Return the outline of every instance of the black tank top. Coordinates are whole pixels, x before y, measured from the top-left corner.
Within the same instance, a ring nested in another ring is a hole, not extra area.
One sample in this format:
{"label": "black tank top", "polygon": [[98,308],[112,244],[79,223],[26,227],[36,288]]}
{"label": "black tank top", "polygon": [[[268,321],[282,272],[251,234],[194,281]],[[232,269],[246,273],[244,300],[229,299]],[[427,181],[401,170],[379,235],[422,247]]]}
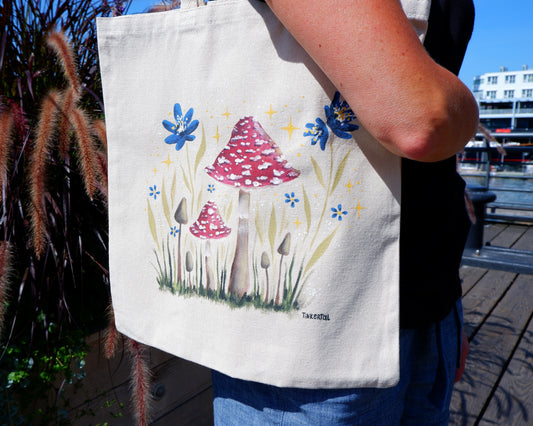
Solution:
{"label": "black tank top", "polygon": [[[402,328],[412,328],[443,319],[450,311],[461,294],[459,268],[463,249],[470,224],[464,204],[464,182],[456,171],[456,159],[452,158],[436,163],[422,163],[402,158],[402,187],[400,249],[400,324]],[[474,8],[472,0],[433,0],[429,18],[429,26],[424,45],[431,57],[438,63],[457,75],[473,30]]]}

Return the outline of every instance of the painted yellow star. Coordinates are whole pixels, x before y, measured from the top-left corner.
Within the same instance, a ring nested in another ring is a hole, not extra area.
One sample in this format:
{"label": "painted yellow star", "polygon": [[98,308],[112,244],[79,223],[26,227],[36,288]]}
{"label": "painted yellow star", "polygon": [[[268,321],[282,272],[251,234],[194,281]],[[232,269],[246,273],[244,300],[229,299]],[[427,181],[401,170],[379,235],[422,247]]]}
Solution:
{"label": "painted yellow star", "polygon": [[291,116],[289,122],[288,126],[284,127],[281,128],[289,133],[289,140],[291,140],[291,137],[294,130],[296,130],[300,129],[300,128],[293,126],[292,122],[292,118]]}
{"label": "painted yellow star", "polygon": [[296,218],[296,221],[292,223],[296,224],[297,228],[298,228],[300,224],[301,224],[303,223],[299,221],[299,218]]}
{"label": "painted yellow star", "polygon": [[360,214],[361,210],[366,209],[366,207],[363,207],[361,206],[359,200],[358,203],[356,207],[354,207],[355,211],[356,209],[358,214],[358,219],[360,218]]}
{"label": "painted yellow star", "polygon": [[348,184],[344,185],[348,188],[349,193],[351,192],[351,188],[355,185],[351,184],[351,181],[349,180]]}
{"label": "painted yellow star", "polygon": [[167,159],[167,160],[161,162],[167,165],[167,169],[169,167],[171,163],[174,163],[170,160],[170,156],[168,154]]}
{"label": "painted yellow star", "polygon": [[215,138],[217,141],[217,145],[219,142],[219,140],[221,135],[219,134],[219,130],[218,125],[216,129],[216,134],[212,137]]}
{"label": "painted yellow star", "polygon": [[229,119],[229,117],[232,113],[231,114],[228,110],[228,107],[226,107],[226,109],[225,113],[224,113],[220,115],[226,116],[227,119]]}
{"label": "painted yellow star", "polygon": [[155,167],[153,170],[154,174],[158,173],[157,172],[157,170]]}
{"label": "painted yellow star", "polygon": [[272,119],[272,115],[278,112],[279,111],[276,111],[272,109],[272,105],[270,105],[270,107],[269,111],[265,111],[265,113],[269,115],[270,120]]}

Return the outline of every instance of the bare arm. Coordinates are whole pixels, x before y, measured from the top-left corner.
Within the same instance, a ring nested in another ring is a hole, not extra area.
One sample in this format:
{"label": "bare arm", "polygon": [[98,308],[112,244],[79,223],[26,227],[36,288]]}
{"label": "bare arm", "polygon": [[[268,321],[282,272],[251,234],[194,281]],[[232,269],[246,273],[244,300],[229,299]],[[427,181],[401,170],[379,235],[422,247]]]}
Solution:
{"label": "bare arm", "polygon": [[388,149],[398,155],[415,160],[431,162],[447,158],[461,150],[475,132],[478,119],[477,105],[471,93],[456,76],[437,64],[429,57],[404,13],[398,0],[266,0],[275,14],[322,69],[343,95],[367,130]]}

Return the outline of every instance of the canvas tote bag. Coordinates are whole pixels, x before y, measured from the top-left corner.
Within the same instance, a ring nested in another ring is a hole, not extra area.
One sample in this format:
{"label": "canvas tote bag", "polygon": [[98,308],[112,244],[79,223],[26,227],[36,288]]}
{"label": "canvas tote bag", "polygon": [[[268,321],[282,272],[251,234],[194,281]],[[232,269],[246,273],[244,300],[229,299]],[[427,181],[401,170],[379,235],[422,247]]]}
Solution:
{"label": "canvas tote bag", "polygon": [[[238,378],[286,387],[331,388],[366,386],[385,387],[394,385],[399,377],[398,273],[399,269],[400,161],[370,136],[330,81],[278,21],[266,4],[253,0],[218,0],[206,6],[97,20],[109,150],[110,279],[117,329],[131,338]],[[403,6],[422,38],[430,6],[428,1],[408,1]]]}

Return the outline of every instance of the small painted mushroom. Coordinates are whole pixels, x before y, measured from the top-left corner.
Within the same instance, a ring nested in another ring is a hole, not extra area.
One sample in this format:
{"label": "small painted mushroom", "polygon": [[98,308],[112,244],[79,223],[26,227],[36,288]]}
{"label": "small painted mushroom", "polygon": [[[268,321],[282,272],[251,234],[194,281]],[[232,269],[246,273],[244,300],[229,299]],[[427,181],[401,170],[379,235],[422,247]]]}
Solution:
{"label": "small painted mushroom", "polygon": [[273,185],[278,185],[295,179],[300,175],[300,171],[295,169],[288,163],[280,149],[259,123],[252,117],[245,117],[238,121],[233,129],[231,137],[228,143],[219,154],[211,166],[206,167],[206,172],[218,182],[239,188],[239,218],[236,248],[229,281],[228,291],[236,297],[241,298],[247,293],[250,285],[250,278],[248,258],[248,240],[249,232],[248,228],[250,204],[250,190]]}
{"label": "small painted mushroom", "polygon": [[214,282],[213,273],[210,264],[211,251],[210,246],[210,240],[223,238],[230,234],[231,229],[225,225],[219,213],[216,203],[212,201],[208,201],[203,207],[196,221],[191,225],[189,229],[192,234],[198,238],[206,240],[205,251],[206,287],[207,291],[214,291]]}

